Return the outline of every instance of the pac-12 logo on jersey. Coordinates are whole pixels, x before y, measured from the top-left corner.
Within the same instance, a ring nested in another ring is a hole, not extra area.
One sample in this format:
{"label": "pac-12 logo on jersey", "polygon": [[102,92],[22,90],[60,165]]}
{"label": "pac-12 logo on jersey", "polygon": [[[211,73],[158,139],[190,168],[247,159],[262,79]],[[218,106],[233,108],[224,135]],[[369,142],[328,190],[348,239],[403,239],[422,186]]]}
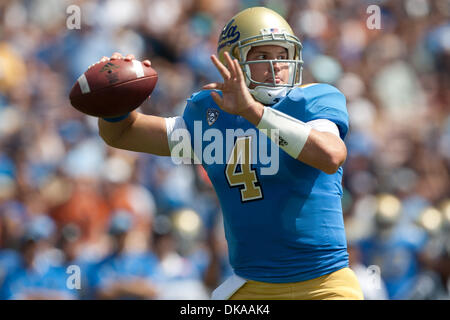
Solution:
{"label": "pac-12 logo on jersey", "polygon": [[219,111],[216,109],[209,108],[208,110],[207,108],[207,121],[209,125],[210,126],[215,123],[219,115]]}

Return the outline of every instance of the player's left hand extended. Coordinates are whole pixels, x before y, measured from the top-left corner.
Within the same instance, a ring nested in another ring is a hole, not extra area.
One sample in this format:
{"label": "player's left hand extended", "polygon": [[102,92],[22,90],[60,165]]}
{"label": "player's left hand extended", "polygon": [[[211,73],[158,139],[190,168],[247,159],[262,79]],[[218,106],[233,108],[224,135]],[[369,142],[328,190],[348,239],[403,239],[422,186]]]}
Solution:
{"label": "player's left hand extended", "polygon": [[250,93],[246,85],[244,75],[242,71],[238,59],[231,59],[230,55],[225,51],[225,57],[227,66],[221,63],[215,55],[210,56],[212,61],[225,81],[223,83],[217,82],[208,84],[202,87],[205,89],[214,89],[221,90],[223,95],[222,97],[216,92],[211,93],[212,98],[221,109],[231,114],[242,115],[247,113],[258,104]]}

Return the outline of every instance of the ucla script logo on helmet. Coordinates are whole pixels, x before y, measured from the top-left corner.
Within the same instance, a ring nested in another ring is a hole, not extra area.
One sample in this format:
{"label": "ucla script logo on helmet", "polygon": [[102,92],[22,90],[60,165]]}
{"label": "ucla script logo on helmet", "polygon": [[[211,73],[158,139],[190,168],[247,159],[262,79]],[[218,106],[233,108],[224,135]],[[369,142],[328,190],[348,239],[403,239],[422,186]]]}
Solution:
{"label": "ucla script logo on helmet", "polygon": [[233,19],[225,26],[220,36],[219,41],[218,51],[222,48],[226,46],[230,45],[236,42],[240,39],[240,33],[237,29],[237,26],[233,24],[235,20]]}

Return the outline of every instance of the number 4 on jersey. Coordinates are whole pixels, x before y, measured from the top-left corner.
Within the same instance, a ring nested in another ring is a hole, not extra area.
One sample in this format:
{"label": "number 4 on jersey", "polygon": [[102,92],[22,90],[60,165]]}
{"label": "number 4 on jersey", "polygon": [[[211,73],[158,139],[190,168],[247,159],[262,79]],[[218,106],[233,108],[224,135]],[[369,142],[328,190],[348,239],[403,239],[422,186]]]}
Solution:
{"label": "number 4 on jersey", "polygon": [[[259,184],[258,178],[255,170],[251,168],[251,136],[245,137],[238,137],[232,151],[226,167],[225,174],[230,187],[240,187],[241,197],[241,201],[244,202],[263,198],[262,190]],[[237,170],[239,166],[241,170]]]}

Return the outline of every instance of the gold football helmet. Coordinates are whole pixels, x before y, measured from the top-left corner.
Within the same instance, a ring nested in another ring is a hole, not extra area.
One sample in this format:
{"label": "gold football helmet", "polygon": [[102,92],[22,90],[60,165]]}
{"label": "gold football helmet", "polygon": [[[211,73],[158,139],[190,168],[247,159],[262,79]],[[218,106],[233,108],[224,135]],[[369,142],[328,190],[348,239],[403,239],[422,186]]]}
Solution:
{"label": "gold football helmet", "polygon": [[[301,54],[302,48],[302,44],[294,34],[291,28],[284,18],[277,13],[267,8],[261,7],[252,7],[244,10],[232,17],[223,29],[219,38],[217,51],[220,61],[225,64],[224,52],[228,52],[233,57],[239,60],[246,78],[247,87],[253,83],[256,87],[253,89],[249,89],[253,96],[262,103],[267,105],[274,104],[292,88],[301,84],[303,62]],[[288,59],[284,60],[267,60],[247,61],[247,55],[252,47],[262,45],[277,45],[286,48],[288,52]],[[252,63],[269,63],[272,70],[273,83],[265,83],[256,81],[252,78],[249,65]],[[289,81],[285,84],[276,84],[273,63],[285,63],[289,65]]]}

